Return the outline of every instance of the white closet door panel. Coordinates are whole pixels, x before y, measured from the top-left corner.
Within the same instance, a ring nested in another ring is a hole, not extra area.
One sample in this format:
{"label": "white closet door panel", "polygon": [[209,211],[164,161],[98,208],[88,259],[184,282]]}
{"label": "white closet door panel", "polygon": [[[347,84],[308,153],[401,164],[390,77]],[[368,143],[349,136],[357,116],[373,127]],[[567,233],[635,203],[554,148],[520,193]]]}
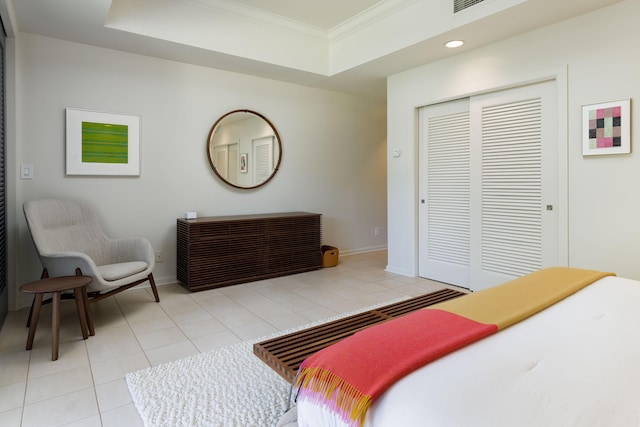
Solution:
{"label": "white closet door panel", "polygon": [[468,99],[424,108],[420,112],[421,133],[420,138],[420,192],[420,241],[419,272],[420,276],[461,286],[468,287],[469,278],[470,212],[470,169],[469,122]]}
{"label": "white closet door panel", "polygon": [[534,271],[557,261],[557,236],[553,232],[557,227],[557,215],[552,211],[543,210],[543,206],[556,204],[557,197],[557,165],[553,151],[555,147],[555,110],[554,83],[549,82],[472,98],[471,106],[472,124],[472,157],[479,160],[473,163],[472,176],[477,177],[472,184],[472,198],[471,288],[475,290],[489,287]]}
{"label": "white closet door panel", "polygon": [[542,161],[541,132],[541,101],[540,98],[503,105],[485,107],[482,111],[483,130],[482,153],[482,237],[483,269],[517,276],[525,274],[540,268],[542,247],[541,236],[541,165]]}

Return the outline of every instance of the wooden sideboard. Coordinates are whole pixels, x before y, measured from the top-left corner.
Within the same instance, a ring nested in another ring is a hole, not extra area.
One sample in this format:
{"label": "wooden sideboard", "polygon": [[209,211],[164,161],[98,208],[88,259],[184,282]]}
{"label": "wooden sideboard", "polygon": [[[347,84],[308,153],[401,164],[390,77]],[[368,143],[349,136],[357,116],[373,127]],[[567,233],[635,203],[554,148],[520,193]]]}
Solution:
{"label": "wooden sideboard", "polygon": [[177,279],[192,292],[313,270],[322,267],[321,238],[321,214],[301,212],[210,217],[177,220]]}

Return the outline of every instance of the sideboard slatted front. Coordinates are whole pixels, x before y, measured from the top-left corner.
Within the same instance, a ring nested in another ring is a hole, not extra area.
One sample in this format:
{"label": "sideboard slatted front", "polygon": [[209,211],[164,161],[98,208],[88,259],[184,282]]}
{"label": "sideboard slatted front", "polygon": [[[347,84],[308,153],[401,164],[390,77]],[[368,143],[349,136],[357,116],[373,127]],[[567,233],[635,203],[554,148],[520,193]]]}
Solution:
{"label": "sideboard slatted front", "polygon": [[177,279],[191,291],[197,291],[313,270],[322,267],[321,240],[321,214],[302,212],[212,217],[177,220]]}

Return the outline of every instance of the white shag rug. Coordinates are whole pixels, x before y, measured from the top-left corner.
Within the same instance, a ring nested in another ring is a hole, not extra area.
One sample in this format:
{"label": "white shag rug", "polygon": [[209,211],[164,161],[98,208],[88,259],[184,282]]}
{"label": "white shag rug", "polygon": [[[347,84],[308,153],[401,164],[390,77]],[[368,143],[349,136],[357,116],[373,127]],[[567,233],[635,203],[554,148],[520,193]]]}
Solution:
{"label": "white shag rug", "polygon": [[399,299],[369,307],[279,333],[203,353],[175,361],[133,372],[126,375],[127,384],[135,405],[146,427],[180,426],[197,427],[273,427],[289,407],[290,385],[256,356],[253,353],[253,343],[320,324],[403,300]]}

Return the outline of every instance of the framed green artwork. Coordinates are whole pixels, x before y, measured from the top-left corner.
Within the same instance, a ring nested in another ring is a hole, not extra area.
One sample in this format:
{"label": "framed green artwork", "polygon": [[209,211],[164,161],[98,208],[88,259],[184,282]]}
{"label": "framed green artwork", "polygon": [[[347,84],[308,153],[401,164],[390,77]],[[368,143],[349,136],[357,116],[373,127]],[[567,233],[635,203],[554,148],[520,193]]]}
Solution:
{"label": "framed green artwork", "polygon": [[66,175],[107,175],[140,176],[140,117],[135,115],[128,115],[67,108],[66,113]]}

